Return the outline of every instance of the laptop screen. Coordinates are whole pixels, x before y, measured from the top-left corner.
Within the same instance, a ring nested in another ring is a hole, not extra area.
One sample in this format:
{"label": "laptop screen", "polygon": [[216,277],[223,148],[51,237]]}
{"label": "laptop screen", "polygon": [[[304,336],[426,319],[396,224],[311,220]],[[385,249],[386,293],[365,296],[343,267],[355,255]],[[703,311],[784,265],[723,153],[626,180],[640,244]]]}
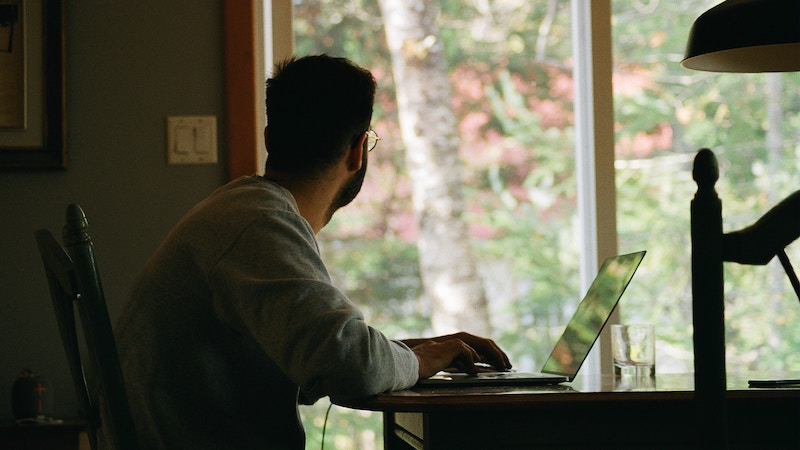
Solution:
{"label": "laptop screen", "polygon": [[615,307],[631,280],[646,252],[644,251],[609,258],[604,261],[587,292],[550,355],[542,370],[543,372],[568,376],[570,381],[574,378]]}

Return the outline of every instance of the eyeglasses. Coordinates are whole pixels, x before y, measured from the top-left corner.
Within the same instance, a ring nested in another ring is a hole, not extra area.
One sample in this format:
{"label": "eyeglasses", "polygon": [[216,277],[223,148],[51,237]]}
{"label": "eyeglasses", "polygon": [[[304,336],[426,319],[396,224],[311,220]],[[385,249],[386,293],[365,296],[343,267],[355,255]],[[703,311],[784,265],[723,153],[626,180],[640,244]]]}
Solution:
{"label": "eyeglasses", "polygon": [[376,147],[377,143],[381,139],[377,133],[374,130],[370,129],[365,132],[367,137],[367,148],[368,152],[370,152]]}

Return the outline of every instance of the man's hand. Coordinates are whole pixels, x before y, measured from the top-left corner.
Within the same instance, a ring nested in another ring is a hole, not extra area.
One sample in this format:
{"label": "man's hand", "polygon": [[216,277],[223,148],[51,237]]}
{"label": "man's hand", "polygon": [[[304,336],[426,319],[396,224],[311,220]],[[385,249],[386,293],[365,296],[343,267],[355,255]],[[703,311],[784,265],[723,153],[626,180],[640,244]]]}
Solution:
{"label": "man's hand", "polygon": [[419,362],[419,379],[427,378],[442,370],[454,367],[463,372],[474,373],[478,371],[475,363],[485,363],[494,367],[498,370],[506,370],[512,368],[507,356],[494,341],[462,332],[451,335],[441,336],[429,339],[412,339],[404,341],[414,352]]}

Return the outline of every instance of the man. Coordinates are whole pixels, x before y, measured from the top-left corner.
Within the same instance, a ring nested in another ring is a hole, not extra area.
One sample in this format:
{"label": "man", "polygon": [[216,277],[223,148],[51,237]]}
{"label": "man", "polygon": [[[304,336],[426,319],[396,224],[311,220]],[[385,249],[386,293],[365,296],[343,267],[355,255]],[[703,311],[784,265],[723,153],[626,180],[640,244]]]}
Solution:
{"label": "man", "polygon": [[324,396],[344,398],[363,397],[413,386],[417,380],[452,366],[475,371],[474,362],[487,362],[502,369],[510,366],[507,357],[492,341],[465,334],[394,342],[366,324],[359,309],[333,285],[320,257],[315,235],[328,223],[335,211],[351,202],[360,190],[367,166],[368,154],[377,138],[369,129],[376,85],[371,74],[346,60],[322,55],[293,59],[277,66],[273,77],[267,83],[267,127],[265,137],[268,155],[264,176],[243,177],[222,187],[190,211],[169,234],[138,277],[117,329],[117,344],[142,448],[304,448],[304,434],[297,412],[298,401],[313,402]]}

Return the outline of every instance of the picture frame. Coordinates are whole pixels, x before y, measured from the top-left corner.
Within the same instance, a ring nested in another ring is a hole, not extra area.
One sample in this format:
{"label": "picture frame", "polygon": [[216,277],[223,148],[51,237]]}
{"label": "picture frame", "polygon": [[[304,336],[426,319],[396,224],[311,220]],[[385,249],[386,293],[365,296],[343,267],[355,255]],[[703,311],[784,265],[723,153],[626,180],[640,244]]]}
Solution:
{"label": "picture frame", "polygon": [[66,169],[67,163],[66,141],[65,56],[63,0],[0,0],[0,41],[0,49],[10,53],[12,48],[17,52],[22,51],[24,60],[22,74],[15,74],[11,78],[22,76],[21,82],[1,84],[0,98],[21,97],[22,106],[6,115],[6,121],[0,129],[0,170],[29,169]]}

